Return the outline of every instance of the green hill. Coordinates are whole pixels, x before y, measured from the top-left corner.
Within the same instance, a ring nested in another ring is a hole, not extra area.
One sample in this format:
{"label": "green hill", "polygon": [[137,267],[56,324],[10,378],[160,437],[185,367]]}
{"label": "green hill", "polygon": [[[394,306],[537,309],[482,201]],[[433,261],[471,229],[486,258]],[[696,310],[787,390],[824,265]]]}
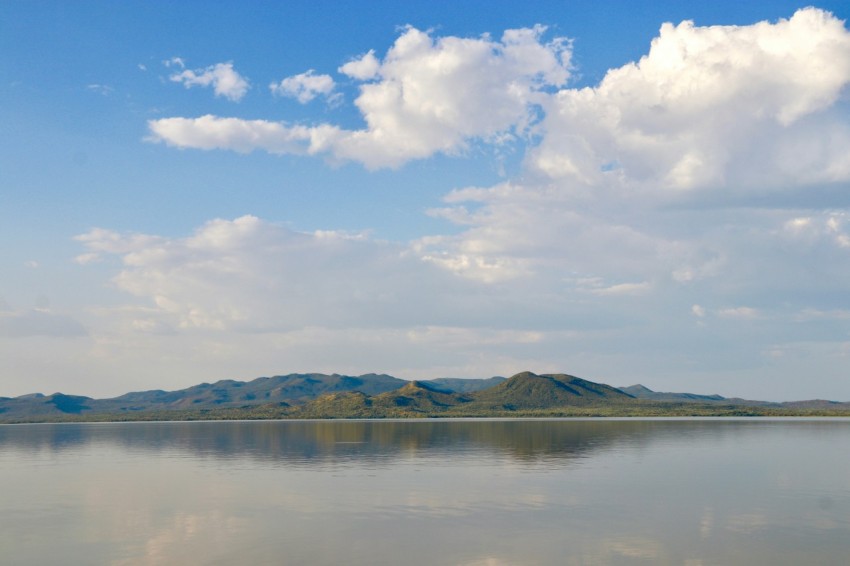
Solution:
{"label": "green hill", "polygon": [[474,394],[474,402],[469,406],[480,409],[503,410],[532,409],[545,409],[564,406],[587,405],[604,402],[621,402],[635,400],[632,396],[608,385],[592,382],[574,376],[563,374],[548,374],[538,375],[531,372],[522,372],[495,386],[478,392]]}
{"label": "green hill", "polygon": [[441,413],[452,407],[470,401],[469,396],[443,391],[425,382],[412,381],[395,390],[371,396],[359,391],[326,394],[299,407],[293,408],[289,415],[304,418],[337,418],[380,417],[384,418],[422,416]]}
{"label": "green hill", "polygon": [[372,397],[358,391],[348,391],[323,395],[299,407],[295,408],[291,415],[300,418],[369,418],[379,416],[372,408]]}
{"label": "green hill", "polygon": [[470,396],[440,390],[426,382],[412,381],[394,391],[383,393],[373,398],[373,407],[387,410],[396,409],[417,413],[427,413],[440,412],[459,404],[467,403],[471,400]]}

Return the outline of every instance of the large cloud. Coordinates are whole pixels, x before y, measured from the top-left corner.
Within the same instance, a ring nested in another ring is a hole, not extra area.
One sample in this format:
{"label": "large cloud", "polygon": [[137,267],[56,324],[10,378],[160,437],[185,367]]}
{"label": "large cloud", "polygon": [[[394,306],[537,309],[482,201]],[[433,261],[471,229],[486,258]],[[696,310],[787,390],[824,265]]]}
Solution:
{"label": "large cloud", "polygon": [[[850,177],[850,116],[845,98],[850,76],[850,33],[829,13],[805,8],[788,20],[744,26],[697,27],[690,23],[663,26],[648,55],[639,62],[610,71],[598,88],[562,89],[545,104],[541,143],[528,152],[525,178],[490,187],[456,190],[446,196],[446,206],[430,212],[463,227],[459,234],[424,237],[415,246],[425,259],[468,278],[491,283],[543,277],[560,281],[562,293],[613,298],[617,296],[657,297],[660,305],[680,292],[684,311],[709,299],[717,310],[758,302],[765,309],[800,309],[834,296],[850,275],[844,267],[850,242],[843,213],[832,210],[817,211],[817,205],[800,197],[796,205],[777,207],[775,196],[760,199],[760,206],[728,208],[750,193],[782,195],[792,189],[810,191],[813,184],[846,182]],[[710,208],[682,198],[692,192],[714,200]]]}
{"label": "large cloud", "polygon": [[[334,327],[382,325],[388,326],[407,325],[413,322],[444,323],[452,316],[448,308],[435,305],[427,288],[443,288],[448,304],[458,287],[446,288],[450,276],[416,258],[400,245],[370,240],[366,235],[327,231],[302,234],[248,215],[234,220],[216,220],[206,223],[187,238],[173,239],[140,235],[124,235],[105,230],[94,230],[78,237],[90,251],[81,257],[87,263],[107,255],[120,256],[123,268],[113,281],[118,288],[149,300],[154,309],[138,310],[137,328],[169,326],[176,329],[201,328],[232,331],[280,331],[311,326]],[[156,317],[155,322],[145,321],[143,317]]]}
{"label": "large cloud", "polygon": [[610,71],[598,86],[584,89],[562,88],[569,77],[570,43],[560,37],[544,44],[542,27],[507,31],[498,42],[487,36],[478,38],[436,37],[411,27],[405,30],[382,60],[371,51],[339,68],[340,72],[361,83],[356,105],[367,125],[363,130],[345,130],[332,125],[291,126],[281,122],[203,116],[166,118],[149,122],[152,138],[179,147],[316,154],[364,163],[369,168],[396,167],[412,159],[462,151],[473,139],[499,143],[509,134],[523,132],[542,114],[540,143],[527,156],[530,169],[554,179],[569,179],[588,186],[611,185],[680,191],[698,188],[793,186],[846,181],[850,176],[850,128],[846,90],[850,77],[850,35],[841,22],[827,12],[807,7],[786,20],[743,26],[699,27],[690,22],[663,25],[648,54],[639,61]]}
{"label": "large cloud", "polygon": [[850,35],[841,22],[826,12],[810,8],[799,11],[789,20],[745,26],[697,27],[691,22],[663,25],[648,54],[638,62],[609,71],[598,87],[561,90],[546,107],[543,141],[528,158],[532,167],[549,177],[573,180],[586,185],[621,183],[651,189],[689,190],[694,188],[789,186],[850,180],[850,124],[846,92],[850,79]]}
{"label": "large cloud", "polygon": [[534,108],[543,102],[543,90],[564,85],[569,75],[570,46],[566,40],[557,38],[547,43],[543,42],[544,28],[508,30],[498,42],[488,36],[477,38],[435,37],[409,26],[379,63],[371,51],[359,60],[341,66],[340,71],[355,79],[365,81],[355,102],[367,125],[363,130],[343,130],[327,124],[310,128],[263,120],[250,121],[210,116],[195,118],[176,117],[149,121],[153,139],[179,147],[232,149],[238,151],[264,150],[273,153],[328,153],[332,158],[358,161],[371,168],[396,167],[412,159],[428,157],[438,152],[451,153],[463,150],[470,141],[478,139],[496,140],[512,133],[524,131],[534,119]]}
{"label": "large cloud", "polygon": [[[77,237],[89,250],[82,256],[87,263],[112,256],[120,259],[121,267],[112,284],[144,301],[139,305],[102,313],[121,320],[125,330],[159,333],[206,331],[232,333],[280,333],[315,328],[405,332],[427,328],[429,337],[448,330],[456,337],[462,332],[494,332],[502,336],[542,331],[569,332],[615,327],[624,319],[633,319],[636,313],[619,314],[622,303],[650,290],[645,281],[607,281],[578,277],[560,278],[570,270],[563,263],[553,266],[552,256],[538,250],[527,251],[528,259],[539,269],[523,277],[490,279],[478,277],[460,277],[451,269],[444,269],[420,241],[412,245],[375,241],[366,235],[335,232],[299,233],[248,215],[234,220],[216,220],[206,223],[187,238],[167,238],[139,235],[125,235],[99,229]],[[633,277],[652,271],[642,267]]]}

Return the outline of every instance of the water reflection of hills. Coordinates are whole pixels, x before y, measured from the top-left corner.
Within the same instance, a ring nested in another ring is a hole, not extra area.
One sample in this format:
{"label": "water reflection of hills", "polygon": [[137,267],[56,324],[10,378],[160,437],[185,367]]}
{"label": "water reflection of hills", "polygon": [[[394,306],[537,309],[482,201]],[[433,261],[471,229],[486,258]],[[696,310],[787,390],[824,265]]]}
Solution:
{"label": "water reflection of hills", "polygon": [[275,465],[291,466],[323,464],[391,463],[397,459],[436,458],[450,454],[467,453],[471,456],[493,457],[528,463],[551,460],[565,461],[582,458],[623,444],[636,447],[652,442],[679,441],[709,433],[714,437],[743,434],[753,426],[771,424],[764,421],[608,421],[604,420],[466,421],[273,421],[19,425],[0,428],[0,450],[15,448],[32,452],[47,450],[60,453],[97,446],[115,448],[135,453],[171,451],[198,457],[225,460],[249,459]]}

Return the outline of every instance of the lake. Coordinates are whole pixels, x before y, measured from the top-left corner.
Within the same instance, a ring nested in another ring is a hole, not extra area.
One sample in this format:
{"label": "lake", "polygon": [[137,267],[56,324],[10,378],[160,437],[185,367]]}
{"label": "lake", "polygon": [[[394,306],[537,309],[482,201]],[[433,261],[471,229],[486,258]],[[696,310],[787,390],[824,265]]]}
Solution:
{"label": "lake", "polygon": [[0,425],[0,563],[17,565],[90,564],[483,565],[683,564],[692,565],[847,565],[850,554],[850,419],[567,419],[551,420],[294,421]]}

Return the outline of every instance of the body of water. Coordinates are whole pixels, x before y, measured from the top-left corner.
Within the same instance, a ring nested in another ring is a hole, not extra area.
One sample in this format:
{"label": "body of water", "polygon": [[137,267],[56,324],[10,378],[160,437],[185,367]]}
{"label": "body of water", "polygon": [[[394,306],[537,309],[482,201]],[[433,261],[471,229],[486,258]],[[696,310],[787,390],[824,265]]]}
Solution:
{"label": "body of water", "polygon": [[0,563],[17,565],[88,564],[496,565],[669,564],[710,565],[845,565],[850,563],[850,420],[843,419],[565,420],[294,421],[8,425],[0,427]]}

